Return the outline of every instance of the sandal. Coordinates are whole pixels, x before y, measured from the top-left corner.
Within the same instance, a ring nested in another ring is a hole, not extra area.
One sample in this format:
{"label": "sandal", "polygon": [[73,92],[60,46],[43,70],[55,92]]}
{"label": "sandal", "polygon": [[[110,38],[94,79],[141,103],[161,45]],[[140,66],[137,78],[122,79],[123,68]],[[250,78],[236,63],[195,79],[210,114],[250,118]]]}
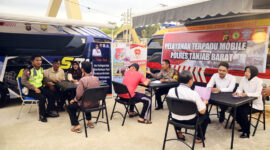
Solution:
{"label": "sandal", "polygon": [[76,129],[72,128],[71,130],[72,132],[81,133],[82,132],[81,128]]}
{"label": "sandal", "polygon": [[94,124],[91,122],[92,123],[87,123],[87,127],[90,128],[94,128]]}
{"label": "sandal", "polygon": [[137,113],[133,113],[135,114],[129,114],[129,118],[132,118],[138,116],[140,115]]}
{"label": "sandal", "polygon": [[185,137],[186,136],[182,135],[184,137],[180,138],[179,133],[180,133],[182,132],[177,132],[177,138],[180,140],[185,141]]}
{"label": "sandal", "polygon": [[149,120],[147,120],[145,119],[144,121],[138,120],[139,123],[147,124],[151,124],[153,123]]}
{"label": "sandal", "polygon": [[[197,137],[195,141],[197,143],[202,143],[202,138]],[[204,140],[206,139],[205,137]]]}
{"label": "sandal", "polygon": [[196,138],[195,143],[202,143],[202,140],[201,139],[197,139]]}

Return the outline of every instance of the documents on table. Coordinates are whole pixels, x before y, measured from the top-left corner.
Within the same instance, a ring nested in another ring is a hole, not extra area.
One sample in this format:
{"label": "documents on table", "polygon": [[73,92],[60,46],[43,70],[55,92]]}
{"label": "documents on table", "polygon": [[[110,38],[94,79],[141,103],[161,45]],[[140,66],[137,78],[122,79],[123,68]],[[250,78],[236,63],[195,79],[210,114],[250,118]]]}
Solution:
{"label": "documents on table", "polygon": [[162,82],[159,80],[154,80],[156,81],[151,81],[151,83],[156,83],[157,84]]}

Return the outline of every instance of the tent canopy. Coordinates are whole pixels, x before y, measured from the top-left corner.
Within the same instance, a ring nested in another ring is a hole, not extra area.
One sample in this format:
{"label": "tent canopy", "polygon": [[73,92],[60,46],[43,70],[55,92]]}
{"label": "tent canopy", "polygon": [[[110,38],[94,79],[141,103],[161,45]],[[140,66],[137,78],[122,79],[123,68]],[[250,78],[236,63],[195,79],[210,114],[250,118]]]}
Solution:
{"label": "tent canopy", "polygon": [[212,0],[208,1],[203,2],[190,5],[177,7],[174,7],[159,11],[144,14],[136,16],[133,17],[133,27],[138,27],[142,26],[155,24],[169,22],[176,22],[196,19],[201,18],[210,17],[208,16],[213,17],[217,15],[239,14],[244,13],[255,13],[253,12],[261,13],[265,11],[265,12],[269,12],[270,8],[270,0]]}
{"label": "tent canopy", "polygon": [[104,24],[92,22],[88,22],[79,20],[69,19],[62,19],[51,17],[30,16],[26,15],[14,14],[2,13],[0,15],[0,20],[5,21],[25,22],[32,23],[42,24],[57,25],[67,26],[84,27],[91,27],[104,28],[108,28],[112,29],[115,27],[112,25],[108,24]]}

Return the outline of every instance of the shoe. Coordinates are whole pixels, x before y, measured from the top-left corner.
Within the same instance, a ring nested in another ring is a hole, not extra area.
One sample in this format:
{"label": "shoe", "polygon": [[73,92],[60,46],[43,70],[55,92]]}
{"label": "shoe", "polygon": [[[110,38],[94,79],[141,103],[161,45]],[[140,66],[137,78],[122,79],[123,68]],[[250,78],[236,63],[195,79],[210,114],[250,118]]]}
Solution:
{"label": "shoe", "polygon": [[40,115],[40,121],[43,122],[47,122],[47,118],[44,116]]}
{"label": "shoe", "polygon": [[57,107],[57,110],[60,112],[62,112],[66,110],[62,107]]}
{"label": "shoe", "polygon": [[154,109],[157,110],[163,109],[163,106],[159,106]]}
{"label": "shoe", "polygon": [[224,122],[225,118],[225,112],[220,112],[219,121],[220,123]]}
{"label": "shoe", "polygon": [[238,132],[243,132],[244,130],[243,129],[239,129]]}
{"label": "shoe", "polygon": [[240,138],[249,138],[249,134],[248,133],[244,133],[244,131],[241,136],[240,134]]}
{"label": "shoe", "polygon": [[55,114],[51,112],[46,113],[46,116],[49,117],[56,118],[54,117],[59,117],[59,114]]}
{"label": "shoe", "polygon": [[129,118],[132,118],[138,116],[140,115],[137,113],[133,113],[135,114],[129,114]]}

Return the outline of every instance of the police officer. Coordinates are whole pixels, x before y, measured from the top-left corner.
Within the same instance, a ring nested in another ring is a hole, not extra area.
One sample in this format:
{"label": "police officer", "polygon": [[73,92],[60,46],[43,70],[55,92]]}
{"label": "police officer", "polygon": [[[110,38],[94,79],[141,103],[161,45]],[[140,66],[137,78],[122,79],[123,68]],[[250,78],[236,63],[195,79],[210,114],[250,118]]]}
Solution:
{"label": "police officer", "polygon": [[[24,72],[22,76],[22,85],[29,89],[28,96],[39,100],[39,107],[40,121],[43,122],[47,122],[47,117],[56,117],[60,116],[58,114],[54,114],[51,112],[54,107],[55,103],[54,95],[53,94],[48,88],[44,88],[43,86],[43,82],[47,82],[45,81],[49,79],[44,78],[43,72],[43,68],[41,67],[42,61],[42,60],[41,56],[32,56],[31,60],[32,64],[32,67],[24,70]],[[48,102],[47,109],[45,107],[46,100],[47,98]]]}

